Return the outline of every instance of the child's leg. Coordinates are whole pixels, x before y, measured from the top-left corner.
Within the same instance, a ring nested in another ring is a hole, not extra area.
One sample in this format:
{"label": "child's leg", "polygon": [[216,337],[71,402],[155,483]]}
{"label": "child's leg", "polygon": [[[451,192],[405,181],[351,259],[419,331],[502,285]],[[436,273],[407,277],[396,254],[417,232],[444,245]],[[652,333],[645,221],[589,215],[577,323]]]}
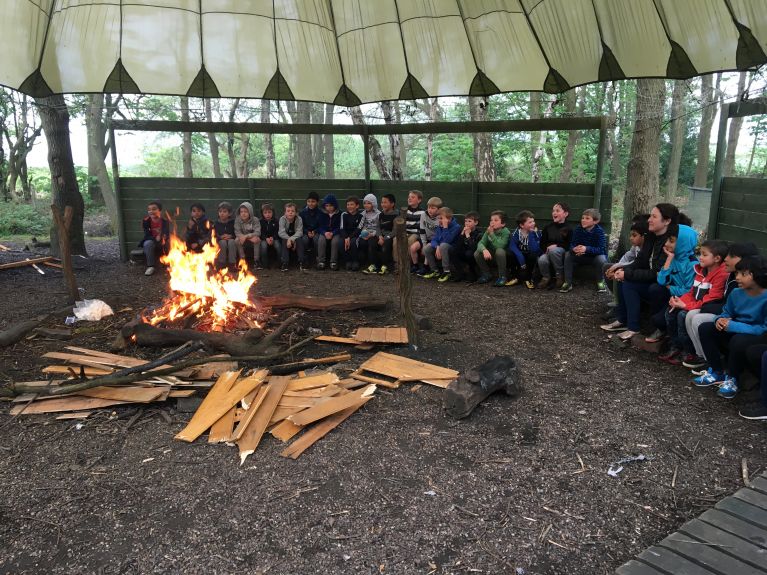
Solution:
{"label": "child's leg", "polygon": [[735,334],[730,338],[728,343],[727,366],[727,373],[738,380],[747,367],[747,352],[748,348],[763,342],[764,337],[750,334]]}
{"label": "child's leg", "polygon": [[324,235],[320,235],[318,239],[317,250],[316,254],[317,254],[316,260],[318,265],[324,265],[326,261],[326,250],[328,241]]}
{"label": "child's leg", "polygon": [[341,247],[342,242],[342,238],[338,235],[334,235],[330,241],[330,247],[331,245],[330,254],[330,258],[331,264],[338,264],[339,258],[339,254]]}
{"label": "child's leg", "polygon": [[678,340],[678,309],[670,310],[666,308],[663,315],[663,327],[658,327],[663,331],[671,338],[671,344],[672,348],[677,349],[681,347]]}
{"label": "child's leg", "polygon": [[699,334],[703,350],[710,367],[716,373],[721,375],[724,371],[725,366],[722,358],[720,348],[721,344],[726,342],[733,335],[727,332],[719,331],[716,327],[714,322],[702,324],[699,328]]}
{"label": "child's leg", "polygon": [[532,280],[537,263],[538,258],[532,254],[525,254],[526,265],[525,276],[525,281],[530,281]]}
{"label": "child's leg", "polygon": [[393,265],[394,259],[393,255],[394,243],[394,238],[389,237],[384,239],[384,243],[381,247],[381,264],[386,266],[390,269]]}
{"label": "child's leg", "polygon": [[421,244],[419,239],[409,244],[411,262],[415,265],[419,263],[419,255],[421,248]]}
{"label": "child's leg", "polygon": [[227,264],[237,264],[237,246],[238,242],[235,240],[227,240]]}
{"label": "child's leg", "polygon": [[490,272],[490,268],[489,267],[488,262],[484,257],[482,251],[476,251],[474,254],[475,263],[479,270],[481,274],[485,276],[489,276]]}
{"label": "child's leg", "polygon": [[[516,257],[513,253],[507,252],[507,264],[508,270],[507,272],[510,277],[514,277],[522,281],[523,279],[523,271]],[[506,273],[500,274],[498,275],[507,275]]]}
{"label": "child's leg", "polygon": [[498,274],[499,278],[504,277],[505,279],[507,272],[507,250],[504,248],[499,248],[495,250],[494,258],[496,262],[498,269]]}
{"label": "child's leg", "polygon": [[245,244],[241,244],[238,240],[235,240],[236,249],[237,249],[238,258],[241,260],[246,258],[246,254],[245,249],[247,242]]}
{"label": "child's leg", "polygon": [[289,263],[289,259],[290,251],[287,244],[287,240],[282,242],[279,251],[282,265],[286,267]]}
{"label": "child's leg", "polygon": [[261,248],[261,241],[257,242],[251,241],[249,244],[253,250],[253,254],[254,264],[260,264]]}
{"label": "child's leg", "polygon": [[435,252],[435,248],[433,248],[431,244],[426,244],[423,249],[423,253],[427,264],[432,271],[437,270],[437,262]]}
{"label": "child's leg", "polygon": [[677,310],[676,335],[676,343],[675,347],[679,349],[684,350],[688,353],[692,353],[693,351],[692,343],[686,331],[686,317],[688,313],[687,310]]}
{"label": "child's leg", "polygon": [[537,264],[541,274],[542,278],[547,280],[551,278],[551,263],[550,258],[548,253],[544,253],[539,256],[537,260]]}
{"label": "child's leg", "polygon": [[573,273],[574,267],[576,263],[575,260],[576,258],[572,251],[568,250],[565,254],[563,260],[563,270],[565,282],[572,285],[573,277]]}
{"label": "child's leg", "polygon": [[596,281],[600,282],[604,281],[604,267],[607,262],[607,257],[601,254],[593,257],[592,264],[595,268],[596,274]]}
{"label": "child's leg", "polygon": [[262,240],[258,245],[258,249],[259,257],[257,261],[266,268],[268,265],[268,245],[266,241]]}
{"label": "child's leg", "polygon": [[156,242],[153,240],[145,240],[142,246],[145,257],[147,267],[155,267],[157,262],[156,247]]}
{"label": "child's leg", "polygon": [[649,302],[650,314],[656,314],[668,306],[669,300],[671,296],[670,292],[667,288],[656,283],[652,283],[647,290],[646,300]]}
{"label": "child's leg", "polygon": [[699,333],[699,328],[701,324],[706,323],[713,322],[716,316],[713,314],[703,313],[698,309],[688,311],[685,321],[685,329],[688,336],[692,343],[695,352],[698,357],[705,358],[705,354],[701,344]]}
{"label": "child's leg", "polygon": [[[306,256],[306,243],[299,240],[295,244],[295,250],[297,254],[298,260],[301,265],[307,265]],[[308,238],[310,243],[314,241],[310,238]]]}
{"label": "child's leg", "polygon": [[447,243],[441,243],[439,247],[440,253],[440,257],[442,265],[443,272],[447,273],[452,271],[451,268],[451,255],[450,251],[451,249],[451,245]]}

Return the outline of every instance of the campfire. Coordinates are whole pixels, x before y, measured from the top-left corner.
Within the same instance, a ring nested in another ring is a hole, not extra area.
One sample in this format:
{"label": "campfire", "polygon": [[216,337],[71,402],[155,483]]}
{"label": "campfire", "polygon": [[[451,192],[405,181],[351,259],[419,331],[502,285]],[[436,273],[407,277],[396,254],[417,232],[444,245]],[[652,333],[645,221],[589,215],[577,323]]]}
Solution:
{"label": "campfire", "polygon": [[262,312],[249,298],[250,288],[257,282],[257,278],[248,271],[247,265],[243,260],[235,273],[230,273],[228,269],[216,270],[214,266],[217,248],[214,239],[199,252],[188,251],[184,242],[173,233],[170,239],[170,251],[160,259],[168,268],[170,274],[169,295],[159,306],[145,311],[142,317],[143,321],[153,326],[193,328],[198,331],[232,332],[241,329],[252,329],[261,327]]}

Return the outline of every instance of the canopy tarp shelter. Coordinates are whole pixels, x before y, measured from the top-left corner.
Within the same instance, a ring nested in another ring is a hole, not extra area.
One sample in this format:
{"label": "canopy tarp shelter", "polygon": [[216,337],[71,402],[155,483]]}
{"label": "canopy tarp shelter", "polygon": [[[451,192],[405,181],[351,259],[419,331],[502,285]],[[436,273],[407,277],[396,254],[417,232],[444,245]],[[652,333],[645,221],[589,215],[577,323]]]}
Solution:
{"label": "canopy tarp shelter", "polygon": [[454,95],[483,95],[514,91],[560,92],[585,83],[643,77],[687,78],[708,72],[749,68],[767,62],[767,0],[1,0],[0,5],[0,84],[34,95],[99,92],[172,94],[200,97],[241,97],[308,100],[350,105],[366,102]]}

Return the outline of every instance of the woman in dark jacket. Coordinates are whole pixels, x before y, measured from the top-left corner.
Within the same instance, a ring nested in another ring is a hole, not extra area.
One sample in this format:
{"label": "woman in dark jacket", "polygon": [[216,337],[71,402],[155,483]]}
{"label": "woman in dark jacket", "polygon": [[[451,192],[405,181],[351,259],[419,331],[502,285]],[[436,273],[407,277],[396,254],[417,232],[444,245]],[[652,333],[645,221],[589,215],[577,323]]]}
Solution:
{"label": "woman in dark jacket", "polygon": [[601,326],[605,331],[621,331],[618,337],[623,340],[628,340],[640,331],[640,307],[643,300],[649,303],[651,314],[655,314],[668,304],[670,293],[667,287],[658,284],[656,276],[665,263],[666,255],[663,248],[668,236],[670,227],[679,225],[681,214],[676,206],[666,203],[659,203],[652,209],[648,221],[649,230],[645,237],[643,246],[634,262],[616,271],[614,278],[619,282],[617,321]]}

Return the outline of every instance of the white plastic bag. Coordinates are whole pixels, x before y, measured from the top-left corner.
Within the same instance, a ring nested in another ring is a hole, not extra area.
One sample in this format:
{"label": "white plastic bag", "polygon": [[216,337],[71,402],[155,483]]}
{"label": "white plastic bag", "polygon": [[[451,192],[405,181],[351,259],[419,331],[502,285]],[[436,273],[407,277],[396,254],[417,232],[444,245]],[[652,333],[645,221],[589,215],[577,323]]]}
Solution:
{"label": "white plastic bag", "polygon": [[73,312],[78,321],[98,321],[104,317],[111,315],[114,313],[111,307],[103,301],[94,299],[90,300],[86,299],[86,300],[76,302]]}

